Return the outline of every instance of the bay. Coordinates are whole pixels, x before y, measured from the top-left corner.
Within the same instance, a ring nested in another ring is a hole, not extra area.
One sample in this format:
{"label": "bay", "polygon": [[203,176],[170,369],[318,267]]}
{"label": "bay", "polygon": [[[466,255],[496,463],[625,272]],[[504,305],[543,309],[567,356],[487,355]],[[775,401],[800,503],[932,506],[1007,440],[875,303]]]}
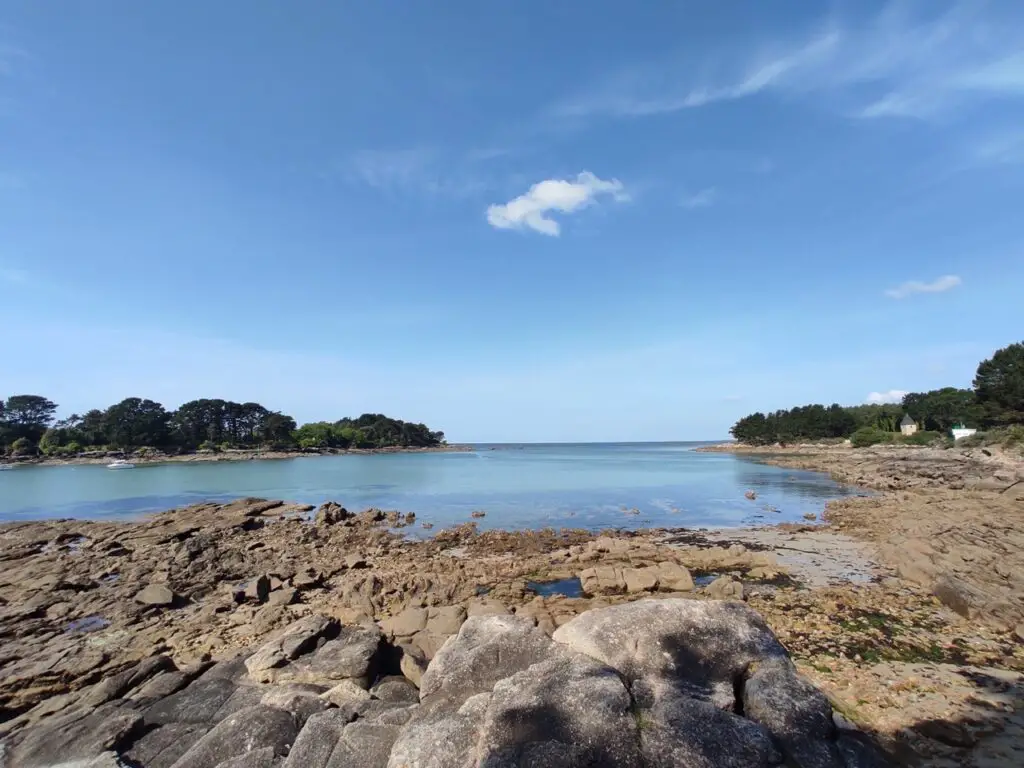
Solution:
{"label": "bay", "polygon": [[[202,501],[217,501],[253,496],[316,504],[332,499],[354,511],[374,507],[411,512],[438,528],[468,521],[475,510],[487,513],[476,521],[481,528],[531,529],[547,526],[595,529],[661,527],[728,527],[802,520],[804,513],[820,514],[828,500],[856,493],[824,475],[762,465],[746,457],[693,451],[702,443],[478,445],[468,452],[317,456],[290,459],[210,462],[169,462],[116,471],[93,465],[22,467],[0,474],[0,521],[58,518],[123,519]],[[756,493],[755,501],[744,497],[748,489]]]}

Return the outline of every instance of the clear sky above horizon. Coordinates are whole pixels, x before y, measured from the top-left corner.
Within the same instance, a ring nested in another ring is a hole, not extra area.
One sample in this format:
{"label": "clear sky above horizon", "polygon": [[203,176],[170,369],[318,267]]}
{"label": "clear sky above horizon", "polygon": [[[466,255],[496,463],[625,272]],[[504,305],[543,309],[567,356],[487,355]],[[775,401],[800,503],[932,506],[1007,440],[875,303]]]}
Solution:
{"label": "clear sky above horizon", "polygon": [[1024,336],[1024,4],[1011,0],[984,2],[521,2],[174,2],[2,0],[0,12],[0,393],[49,395],[65,414],[144,395],[172,407],[199,396],[257,401],[306,421],[372,411],[428,423],[458,442],[719,439],[742,414],[811,402],[859,403],[947,385],[969,386],[979,360]]}

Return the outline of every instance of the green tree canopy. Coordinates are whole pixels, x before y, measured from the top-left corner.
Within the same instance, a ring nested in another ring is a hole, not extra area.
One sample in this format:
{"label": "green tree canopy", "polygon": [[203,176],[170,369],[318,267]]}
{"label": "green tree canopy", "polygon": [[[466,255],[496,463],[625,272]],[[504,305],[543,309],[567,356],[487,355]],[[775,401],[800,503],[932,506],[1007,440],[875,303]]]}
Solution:
{"label": "green tree canopy", "polygon": [[902,399],[902,406],[906,412],[926,430],[941,432],[947,432],[958,423],[963,423],[967,426],[978,427],[982,419],[982,414],[973,391],[968,389],[958,389],[951,386],[922,393],[909,393]]}
{"label": "green tree canopy", "polygon": [[848,410],[837,404],[828,405],[813,404],[786,410],[780,410],[769,414],[755,413],[740,419],[731,430],[731,434],[741,442],[758,445],[799,441],[808,441],[848,437],[858,425],[857,420]]}
{"label": "green tree canopy", "polygon": [[991,358],[980,363],[973,383],[978,402],[983,410],[987,421],[994,425],[1004,425],[1024,422],[1024,342],[1019,342],[996,351]]}
{"label": "green tree canopy", "polygon": [[43,396],[19,395],[0,401],[0,452],[9,450],[15,441],[24,439],[20,449],[40,450],[47,455],[65,454],[85,449],[118,448],[128,450],[144,447],[194,450],[204,445],[245,447],[268,446],[285,449],[298,445],[305,448],[327,449],[436,446],[444,442],[444,433],[432,431],[423,424],[393,419],[383,414],[364,414],[355,419],[344,418],[334,422],[313,422],[298,428],[293,418],[254,402],[239,403],[221,399],[199,399],[182,404],[176,411],[168,412],[161,403],[137,397],[128,398],[104,410],[94,409],[53,422],[57,405]]}
{"label": "green tree canopy", "polygon": [[262,443],[279,447],[290,447],[293,443],[293,434],[296,430],[296,421],[291,417],[278,412],[270,412],[263,421],[259,433]]}
{"label": "green tree canopy", "polygon": [[0,409],[0,443],[8,445],[21,438],[25,438],[34,446],[53,422],[57,405],[47,398],[37,395],[16,395],[8,398]]}
{"label": "green tree canopy", "polygon": [[105,431],[109,443],[120,448],[128,449],[145,446],[154,447],[163,447],[168,444],[170,435],[168,424],[170,417],[162,405],[151,400],[132,397],[110,407],[105,414]]}

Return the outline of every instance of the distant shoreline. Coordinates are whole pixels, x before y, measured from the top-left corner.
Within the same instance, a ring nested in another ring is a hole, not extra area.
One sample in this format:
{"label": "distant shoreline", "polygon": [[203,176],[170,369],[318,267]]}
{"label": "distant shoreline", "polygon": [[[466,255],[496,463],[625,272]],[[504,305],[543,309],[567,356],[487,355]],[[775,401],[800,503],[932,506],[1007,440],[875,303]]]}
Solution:
{"label": "distant shoreline", "polygon": [[156,452],[142,456],[120,452],[105,452],[100,456],[52,457],[35,457],[12,462],[13,464],[30,466],[105,465],[116,459],[126,459],[137,465],[146,464],[251,461],[258,460],[275,460],[342,455],[363,455],[409,453],[471,452],[475,449],[469,445],[454,445],[423,447],[390,447],[366,449],[326,449],[307,451],[296,450],[290,451],[231,449],[216,452],[206,451],[183,454],[165,454]]}

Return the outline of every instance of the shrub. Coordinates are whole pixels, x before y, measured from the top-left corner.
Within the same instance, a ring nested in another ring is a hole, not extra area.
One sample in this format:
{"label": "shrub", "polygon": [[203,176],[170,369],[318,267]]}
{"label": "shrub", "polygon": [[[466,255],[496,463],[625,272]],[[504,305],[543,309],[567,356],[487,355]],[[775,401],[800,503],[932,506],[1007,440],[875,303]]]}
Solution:
{"label": "shrub", "polygon": [[956,447],[967,448],[975,448],[995,445],[1010,448],[1024,446],[1024,425],[1014,425],[1007,427],[998,427],[985,431],[979,431],[972,435],[962,438],[955,443]]}
{"label": "shrub", "polygon": [[964,437],[954,443],[957,448],[970,448],[979,447],[990,444],[989,433],[985,431],[979,431],[974,434]]}
{"label": "shrub", "polygon": [[874,426],[866,426],[857,430],[851,435],[850,440],[852,445],[857,448],[866,447],[878,444],[892,442],[896,435]]}
{"label": "shrub", "polygon": [[63,431],[50,428],[41,437],[38,445],[39,451],[46,455],[57,455],[62,453],[62,444]]}
{"label": "shrub", "polygon": [[902,444],[917,446],[926,446],[943,439],[943,435],[939,432],[935,431],[920,431],[908,436],[898,435],[895,440]]}
{"label": "shrub", "polygon": [[1024,425],[1014,425],[1009,427],[1005,431],[1005,438],[1002,440],[1004,445],[1024,444]]}
{"label": "shrub", "polygon": [[36,454],[37,450],[35,445],[32,441],[25,437],[21,437],[14,441],[11,446],[12,455],[21,456]]}
{"label": "shrub", "polygon": [[198,450],[203,451],[207,451],[216,453],[220,450],[216,443],[210,440],[205,440],[198,446]]}

